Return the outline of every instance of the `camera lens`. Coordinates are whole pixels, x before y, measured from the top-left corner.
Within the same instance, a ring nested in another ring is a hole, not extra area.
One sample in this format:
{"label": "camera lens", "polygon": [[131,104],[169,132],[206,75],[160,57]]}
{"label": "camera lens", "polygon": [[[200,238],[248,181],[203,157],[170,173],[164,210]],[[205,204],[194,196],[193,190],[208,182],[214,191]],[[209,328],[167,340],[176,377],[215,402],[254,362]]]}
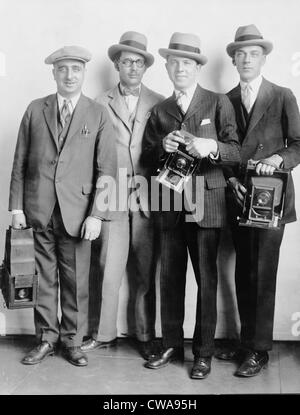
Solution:
{"label": "camera lens", "polygon": [[266,206],[269,202],[271,199],[271,194],[267,191],[261,191],[257,196],[257,201],[258,205],[262,206]]}
{"label": "camera lens", "polygon": [[184,158],[178,158],[176,164],[177,168],[184,168],[186,166],[187,162]]}
{"label": "camera lens", "polygon": [[28,297],[29,293],[29,289],[27,288],[21,288],[23,289],[19,289],[17,292],[17,298],[21,300],[22,299],[26,299]]}

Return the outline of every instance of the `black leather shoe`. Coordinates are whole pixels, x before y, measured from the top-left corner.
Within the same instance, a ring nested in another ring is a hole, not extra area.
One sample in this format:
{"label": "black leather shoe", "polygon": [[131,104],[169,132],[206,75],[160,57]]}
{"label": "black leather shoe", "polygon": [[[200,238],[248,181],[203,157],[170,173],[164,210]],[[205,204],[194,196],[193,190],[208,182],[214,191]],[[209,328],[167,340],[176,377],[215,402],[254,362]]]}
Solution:
{"label": "black leather shoe", "polygon": [[167,348],[162,350],[159,354],[145,363],[145,367],[151,369],[159,369],[164,367],[168,365],[170,362],[175,361],[183,361],[184,359],[184,352],[183,348],[177,348],[179,347],[174,348],[170,347],[172,348]]}
{"label": "black leather shoe", "polygon": [[235,361],[242,362],[245,356],[245,352],[244,351],[240,349],[236,350],[230,350],[225,349],[218,352],[216,352],[214,356],[218,359],[226,361]]}
{"label": "black leather shoe", "polygon": [[86,352],[88,352],[93,351],[97,349],[113,347],[117,345],[117,338],[107,342],[94,340],[95,339],[90,338],[82,343],[81,347],[81,351]]}
{"label": "black leather shoe", "polygon": [[235,373],[235,376],[242,377],[249,377],[256,376],[267,363],[269,359],[268,353],[266,352],[258,352],[252,351],[254,352],[249,352],[245,359],[241,365]]}
{"label": "black leather shoe", "polygon": [[51,344],[46,341],[42,341],[38,346],[33,349],[22,359],[21,363],[27,365],[33,365],[42,362],[46,357],[54,354],[54,348]]}
{"label": "black leather shoe", "polygon": [[159,353],[158,346],[155,342],[151,340],[152,341],[143,342],[139,341],[138,348],[141,355],[145,360],[149,360],[155,358]]}
{"label": "black leather shoe", "polygon": [[211,357],[195,357],[193,367],[191,373],[191,378],[194,379],[202,379],[206,378],[209,374],[211,370]]}
{"label": "black leather shoe", "polygon": [[75,346],[77,347],[65,347],[63,350],[63,354],[66,359],[67,360],[72,364],[76,366],[87,366],[88,362],[87,356],[82,352],[80,346]]}

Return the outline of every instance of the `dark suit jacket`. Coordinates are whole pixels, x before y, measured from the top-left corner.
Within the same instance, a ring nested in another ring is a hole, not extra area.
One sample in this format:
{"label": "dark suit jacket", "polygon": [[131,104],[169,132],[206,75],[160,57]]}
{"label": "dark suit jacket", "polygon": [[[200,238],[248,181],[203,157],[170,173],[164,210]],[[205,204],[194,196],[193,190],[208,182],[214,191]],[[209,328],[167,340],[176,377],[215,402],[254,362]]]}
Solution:
{"label": "dark suit jacket", "polygon": [[[12,172],[10,191],[9,210],[18,209],[23,209],[28,223],[37,231],[43,230],[49,222],[56,201],[58,201],[66,230],[72,236],[79,236],[82,223],[89,214],[105,219],[109,219],[109,213],[95,203],[101,189],[96,189],[96,183],[99,177],[105,175],[116,176],[117,161],[114,132],[106,108],[82,94],[74,110],[66,141],[60,154],[58,148],[57,113],[57,101],[56,94],[33,101],[28,107],[23,117],[19,131]],[[83,130],[88,130],[86,135]]]}
{"label": "dark suit jacket", "polygon": [[[242,147],[241,151],[242,163],[242,169],[225,169],[225,176],[236,176],[243,180],[243,171],[249,159],[258,160],[268,157],[274,154],[279,154],[283,159],[283,167],[290,170],[300,162],[300,119],[299,112],[296,100],[291,90],[276,85],[264,79],[263,80],[253,110],[249,124],[247,129],[241,105],[241,95],[240,84],[227,94],[234,107],[235,111],[239,137]],[[291,175],[288,181],[286,203],[282,223],[292,222],[296,220],[296,216],[294,202],[294,187]]]}
{"label": "dark suit jacket", "polygon": [[[198,85],[188,110],[183,119],[175,99],[174,95],[154,107],[145,129],[142,157],[142,162],[150,168],[150,172],[154,175],[163,158],[168,154],[163,151],[162,140],[167,134],[175,130],[180,130],[184,123],[186,130],[195,136],[199,137],[212,138],[218,142],[220,161],[214,162],[207,159],[202,160],[196,175],[204,176],[204,217],[198,224],[202,227],[219,227],[224,226],[226,222],[225,190],[226,184],[221,166],[226,163],[233,164],[240,162],[240,152],[233,109],[227,97],[204,89]],[[166,216],[166,221],[170,221],[166,212],[161,213]],[[202,125],[203,120],[209,120]],[[179,214],[175,215],[178,219]]]}

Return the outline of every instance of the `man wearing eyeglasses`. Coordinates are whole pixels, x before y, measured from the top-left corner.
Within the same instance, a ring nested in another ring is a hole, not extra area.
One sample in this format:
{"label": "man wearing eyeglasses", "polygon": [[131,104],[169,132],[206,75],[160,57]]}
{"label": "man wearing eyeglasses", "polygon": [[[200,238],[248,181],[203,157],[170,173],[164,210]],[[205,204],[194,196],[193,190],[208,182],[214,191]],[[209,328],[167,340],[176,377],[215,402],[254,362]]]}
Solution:
{"label": "man wearing eyeglasses", "polygon": [[116,345],[117,335],[117,320],[120,288],[123,277],[127,269],[129,284],[129,297],[127,317],[128,335],[136,339],[140,353],[146,360],[153,355],[153,340],[155,336],[155,268],[153,223],[149,213],[147,188],[137,185],[138,178],[145,175],[140,163],[141,145],[144,129],[152,107],[164,99],[162,96],[150,90],[142,84],[143,75],[154,62],[154,58],[147,50],[147,38],[142,34],[131,31],[123,34],[118,44],[112,45],[108,50],[108,54],[119,74],[119,84],[101,96],[97,100],[108,109],[116,134],[119,172],[117,186],[123,194],[117,192],[117,212],[114,220],[104,224],[100,239],[93,244],[90,279],[93,295],[98,296],[100,291],[93,288],[102,284],[101,300],[91,300],[91,308],[92,337],[83,343],[82,350],[87,352]]}

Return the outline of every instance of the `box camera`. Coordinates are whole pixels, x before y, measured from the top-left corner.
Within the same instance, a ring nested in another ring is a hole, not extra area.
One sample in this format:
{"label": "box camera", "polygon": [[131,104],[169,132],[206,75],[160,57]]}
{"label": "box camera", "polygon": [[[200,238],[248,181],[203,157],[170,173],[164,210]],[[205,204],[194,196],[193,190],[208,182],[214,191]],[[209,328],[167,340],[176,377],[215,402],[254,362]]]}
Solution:
{"label": "box camera", "polygon": [[35,269],[35,261],[34,248],[33,233],[31,228],[21,229],[16,230],[10,227],[6,232],[5,251],[3,263],[1,267],[0,280],[0,285],[7,308],[12,309],[35,307],[37,301],[38,285],[38,276]]}
{"label": "box camera", "polygon": [[184,185],[189,179],[197,166],[199,161],[198,159],[189,155],[185,150],[185,145],[191,141],[194,137],[193,135],[184,130],[180,130],[180,132],[183,137],[185,141],[184,145],[180,144],[176,152],[171,153],[168,157],[164,165],[156,179],[160,183],[180,193],[182,192]]}
{"label": "box camera", "polygon": [[247,167],[245,179],[245,185],[247,192],[245,196],[243,208],[241,217],[239,219],[239,225],[242,226],[256,227],[268,229],[279,229],[281,218],[282,218],[285,201],[287,183],[289,172],[282,169],[276,169],[272,176],[257,175],[255,168],[257,163],[249,159]]}

